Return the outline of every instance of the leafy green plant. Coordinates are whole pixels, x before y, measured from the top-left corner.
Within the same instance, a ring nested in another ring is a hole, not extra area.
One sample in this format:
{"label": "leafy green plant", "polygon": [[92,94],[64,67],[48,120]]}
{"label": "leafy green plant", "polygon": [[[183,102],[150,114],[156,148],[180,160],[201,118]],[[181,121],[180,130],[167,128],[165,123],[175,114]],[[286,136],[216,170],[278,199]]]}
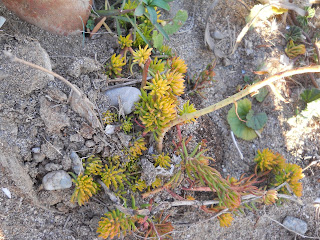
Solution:
{"label": "leafy green plant", "polygon": [[126,117],[126,119],[121,119],[122,125],[121,123],[120,129],[122,129],[127,135],[130,131],[131,133],[131,131],[133,127],[133,123],[131,121],[132,117]]}
{"label": "leafy green plant", "polygon": [[290,58],[294,58],[298,56],[299,55],[303,55],[307,52],[306,51],[305,45],[301,44],[297,45],[294,44],[293,40],[290,40],[287,45],[285,49],[285,51],[288,57]]}
{"label": "leafy green plant", "polygon": [[102,159],[101,161],[100,157],[94,156],[90,156],[87,160],[85,164],[85,169],[84,173],[87,175],[91,175],[95,176],[96,175],[100,175],[103,167]]}
{"label": "leafy green plant", "polygon": [[125,59],[122,55],[118,54],[120,55],[113,54],[111,57],[111,61],[110,63],[106,65],[106,70],[107,68],[106,74],[110,76],[121,76],[122,68],[126,64]]}
{"label": "leafy green plant", "polygon": [[[276,187],[286,182],[290,187],[294,194],[299,197],[302,195],[302,183],[298,181],[300,180],[305,176],[302,172],[302,168],[295,164],[286,163],[283,156],[268,149],[264,149],[262,152],[258,150],[258,152],[254,160],[257,164],[256,170],[257,169],[262,172],[271,171],[273,178],[271,181],[271,187]],[[288,193],[287,187],[282,187],[279,191],[284,193]]]}
{"label": "leafy green plant", "polygon": [[159,166],[163,168],[167,168],[170,167],[170,160],[171,160],[169,156],[164,154],[164,153],[161,154],[157,156],[155,155],[152,156],[155,157],[155,166]]}
{"label": "leafy green plant", "polygon": [[311,88],[313,89],[307,89],[303,91],[304,92],[300,94],[301,99],[306,103],[309,103],[316,100],[320,98],[320,90],[315,88]]}
{"label": "leafy green plant", "polygon": [[251,107],[251,103],[249,99],[243,99],[236,104],[229,110],[227,118],[229,124],[231,128],[235,135],[245,140],[251,140],[257,137],[256,131],[261,130],[267,122],[267,117],[265,113],[261,113],[255,114]]}
{"label": "leafy green plant", "polygon": [[104,124],[108,125],[109,124],[114,123],[112,122],[117,122],[118,120],[118,116],[117,114],[112,112],[109,110],[104,113],[103,114],[102,121],[103,119]]}
{"label": "leafy green plant", "polygon": [[301,28],[297,26],[293,25],[295,26],[290,26],[290,29],[289,27],[288,33],[285,34],[286,40],[287,41],[293,40],[291,41],[295,42],[301,39],[302,33]]}
{"label": "leafy green plant", "polygon": [[123,189],[123,182],[125,181],[126,177],[126,176],[123,172],[126,170],[122,168],[118,168],[118,166],[113,166],[111,163],[109,167],[106,163],[105,166],[101,173],[101,179],[105,185],[109,188],[110,185],[112,185],[116,191],[120,185],[120,189]]}
{"label": "leafy green plant", "polygon": [[79,174],[81,175],[77,176],[73,173],[70,173],[73,177],[72,181],[76,184],[74,192],[71,197],[71,202],[73,202],[77,201],[77,202],[80,206],[82,205],[89,200],[89,198],[99,190],[98,184],[94,182],[93,178],[91,176]]}
{"label": "leafy green plant", "polygon": [[314,17],[315,13],[315,9],[311,7],[305,7],[304,10],[307,11],[307,15],[305,16],[297,16],[297,20],[300,24],[302,28],[306,29],[308,26],[308,21],[312,18]]}
{"label": "leafy green plant", "polygon": [[134,216],[129,216],[121,212],[117,209],[114,210],[103,215],[106,217],[102,217],[98,227],[97,232],[101,234],[98,235],[104,239],[110,238],[111,240],[115,237],[121,237],[121,234],[125,236],[133,231],[137,230],[136,225],[135,227],[136,217]]}

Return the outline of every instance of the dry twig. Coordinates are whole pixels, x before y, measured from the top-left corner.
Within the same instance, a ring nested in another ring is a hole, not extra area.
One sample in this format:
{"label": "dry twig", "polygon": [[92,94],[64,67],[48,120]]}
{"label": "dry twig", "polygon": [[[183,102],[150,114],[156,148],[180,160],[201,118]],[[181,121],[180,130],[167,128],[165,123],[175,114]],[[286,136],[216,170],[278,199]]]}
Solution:
{"label": "dry twig", "polygon": [[3,51],[4,55],[9,58],[12,62],[18,62],[33,68],[47,73],[51,75],[52,75],[60,80],[71,88],[71,92],[69,96],[69,100],[68,101],[72,109],[87,120],[90,123],[93,128],[98,128],[102,129],[102,126],[95,112],[95,106],[85,95],[78,87],[68,81],[68,80],[61,76],[49,70],[37,65],[16,57],[11,53],[7,51]]}

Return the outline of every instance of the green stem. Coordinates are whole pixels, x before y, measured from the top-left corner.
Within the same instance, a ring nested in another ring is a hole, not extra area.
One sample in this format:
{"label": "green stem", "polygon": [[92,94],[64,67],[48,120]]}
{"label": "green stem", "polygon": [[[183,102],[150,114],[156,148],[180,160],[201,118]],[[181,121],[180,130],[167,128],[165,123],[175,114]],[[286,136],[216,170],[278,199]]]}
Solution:
{"label": "green stem", "polygon": [[96,13],[100,15],[98,16],[114,16],[126,14],[132,12],[136,11],[134,10],[136,9],[128,9],[124,10],[118,9],[114,9],[110,10],[97,10]]}
{"label": "green stem", "polygon": [[270,84],[277,80],[294,75],[312,72],[320,72],[320,65],[315,65],[313,66],[303,67],[290,70],[283,72],[278,73],[262,81],[247,87],[243,90],[238,93],[231,96],[217,103],[205,108],[192,113],[182,115],[171,121],[167,128],[162,129],[161,134],[158,138],[157,148],[158,152],[162,152],[163,144],[163,140],[165,135],[170,129],[172,127],[176,125],[192,119],[197,118],[201,116],[217,110],[228,105],[233,103],[265,86]]}

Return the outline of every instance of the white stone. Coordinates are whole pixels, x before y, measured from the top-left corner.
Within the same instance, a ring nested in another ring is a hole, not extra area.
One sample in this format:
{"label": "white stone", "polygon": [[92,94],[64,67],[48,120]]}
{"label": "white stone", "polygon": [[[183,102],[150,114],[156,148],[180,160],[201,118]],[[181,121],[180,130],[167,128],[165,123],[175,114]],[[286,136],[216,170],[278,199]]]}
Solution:
{"label": "white stone", "polygon": [[45,175],[42,181],[43,185],[45,190],[57,190],[70,188],[72,185],[72,181],[70,175],[66,172],[62,170],[58,170],[60,171],[54,171],[49,173]]}
{"label": "white stone", "polygon": [[116,126],[114,125],[107,125],[105,128],[105,133],[109,135],[114,134]]}
{"label": "white stone", "polygon": [[129,114],[133,111],[135,107],[134,104],[140,100],[140,96],[141,94],[140,90],[134,87],[122,87],[120,88],[113,89],[105,91],[105,95],[108,97],[110,101],[110,105],[117,107],[119,106],[119,99],[118,101],[119,97],[125,114]]}

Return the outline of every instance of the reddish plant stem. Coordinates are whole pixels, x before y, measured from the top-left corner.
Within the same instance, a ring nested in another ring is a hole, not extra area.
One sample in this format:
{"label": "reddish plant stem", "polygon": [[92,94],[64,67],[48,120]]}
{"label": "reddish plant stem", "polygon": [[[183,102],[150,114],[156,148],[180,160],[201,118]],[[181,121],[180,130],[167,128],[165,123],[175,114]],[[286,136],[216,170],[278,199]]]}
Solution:
{"label": "reddish plant stem", "polygon": [[151,58],[149,57],[146,62],[143,68],[143,73],[142,78],[141,89],[142,89],[146,86],[148,73],[148,70],[151,63]]}

